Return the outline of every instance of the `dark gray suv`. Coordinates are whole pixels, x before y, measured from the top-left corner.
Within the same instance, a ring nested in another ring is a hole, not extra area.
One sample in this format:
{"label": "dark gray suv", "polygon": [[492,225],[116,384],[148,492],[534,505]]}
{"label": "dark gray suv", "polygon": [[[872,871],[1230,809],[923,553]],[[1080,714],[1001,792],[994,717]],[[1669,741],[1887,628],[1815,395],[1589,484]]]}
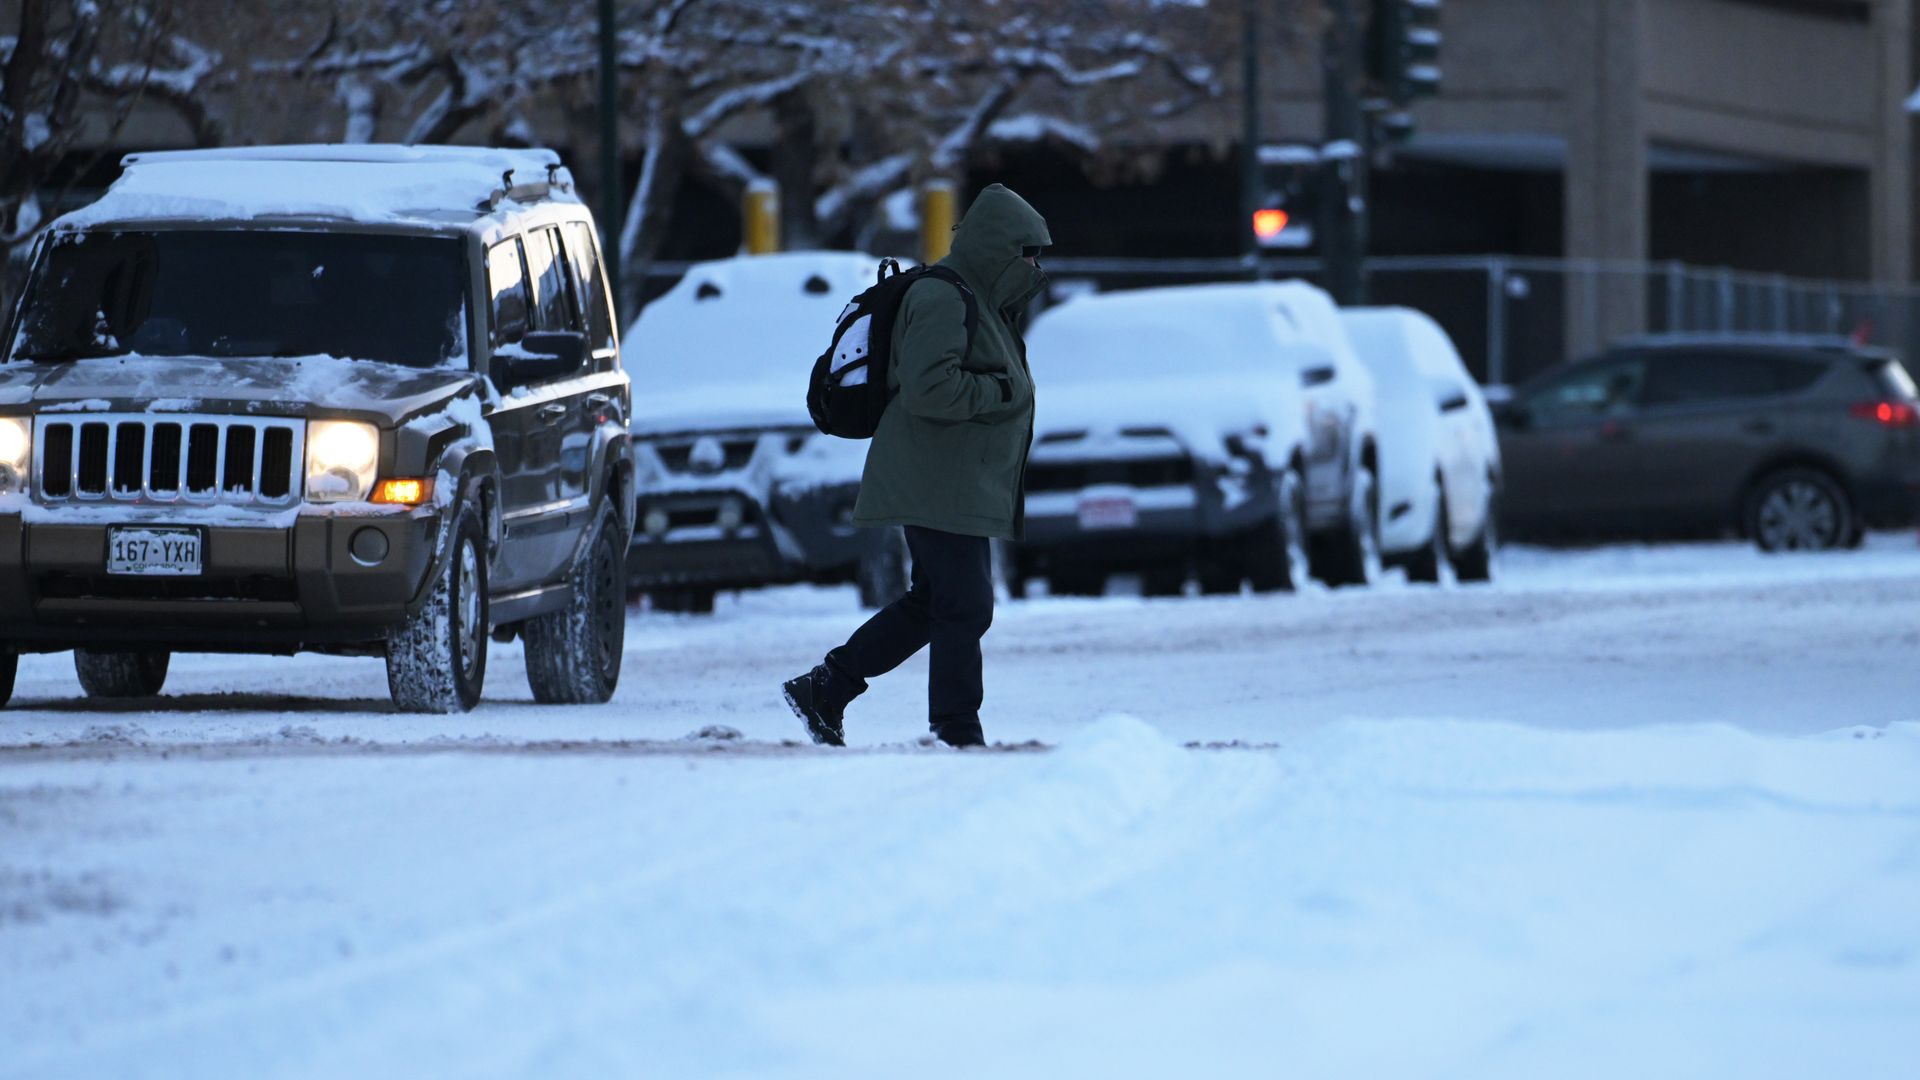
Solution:
{"label": "dark gray suv", "polygon": [[1508,531],[1545,538],[1737,532],[1767,550],[1818,550],[1857,543],[1865,527],[1909,525],[1920,505],[1920,408],[1913,381],[1894,355],[1833,340],[1665,336],[1624,342],[1599,357],[1546,375],[1521,388],[1498,415],[1505,480],[1500,512]]}
{"label": "dark gray suv", "polygon": [[0,352],[0,704],[9,696],[18,653],[73,650],[80,683],[91,697],[142,697],[161,691],[172,651],[315,652],[385,656],[392,700],[409,711],[465,711],[480,699],[489,640],[523,639],[533,697],[555,703],[605,702],[618,682],[624,627],[624,554],[633,521],[630,403],[592,219],[552,152],[445,147],[296,146],[137,154],[104,198],[50,226]]}

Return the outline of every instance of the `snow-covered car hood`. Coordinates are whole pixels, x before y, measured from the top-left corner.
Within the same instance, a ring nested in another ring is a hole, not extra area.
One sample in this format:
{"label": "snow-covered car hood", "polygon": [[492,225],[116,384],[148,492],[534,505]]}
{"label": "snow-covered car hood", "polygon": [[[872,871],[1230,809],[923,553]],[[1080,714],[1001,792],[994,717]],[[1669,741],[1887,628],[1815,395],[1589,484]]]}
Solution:
{"label": "snow-covered car hood", "polygon": [[1077,380],[1050,385],[1038,374],[1035,439],[1080,430],[1094,436],[1116,435],[1123,429],[1166,428],[1193,454],[1214,461],[1226,454],[1226,439],[1236,435],[1253,445],[1255,431],[1267,431],[1264,442],[1270,461],[1283,462],[1303,437],[1301,404],[1297,395],[1281,379],[1238,376],[1169,378],[1157,380]]}
{"label": "snow-covered car hood", "polygon": [[635,388],[631,428],[634,436],[776,428],[813,428],[804,400],[804,373],[790,384],[771,384],[765,381],[709,384],[675,387],[648,386]]}
{"label": "snow-covered car hood", "polygon": [[351,415],[392,425],[436,406],[474,385],[476,375],[456,369],[417,369],[385,363],[346,360],[330,356],[254,359],[150,357],[130,356],[53,363],[15,362],[0,366],[0,406],[29,406],[36,412],[128,411],[242,413],[300,416]]}

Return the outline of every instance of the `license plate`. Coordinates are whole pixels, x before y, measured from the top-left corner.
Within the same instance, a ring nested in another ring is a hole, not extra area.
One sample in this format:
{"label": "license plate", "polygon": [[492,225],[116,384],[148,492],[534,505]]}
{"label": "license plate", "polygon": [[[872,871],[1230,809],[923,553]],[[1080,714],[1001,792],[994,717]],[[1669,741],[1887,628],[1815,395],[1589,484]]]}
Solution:
{"label": "license plate", "polygon": [[1099,529],[1121,529],[1134,527],[1138,520],[1137,508],[1131,498],[1117,497],[1101,497],[1082,500],[1078,508],[1078,517],[1081,528],[1090,530]]}
{"label": "license plate", "polygon": [[178,529],[110,528],[108,536],[107,573],[115,575],[167,576],[198,575],[202,573],[202,535],[198,529]]}

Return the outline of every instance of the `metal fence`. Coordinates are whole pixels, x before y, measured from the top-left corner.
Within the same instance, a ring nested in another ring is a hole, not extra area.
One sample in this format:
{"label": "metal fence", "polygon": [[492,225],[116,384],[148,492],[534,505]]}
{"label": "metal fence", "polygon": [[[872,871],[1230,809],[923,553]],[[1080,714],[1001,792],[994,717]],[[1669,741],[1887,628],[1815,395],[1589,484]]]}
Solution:
{"label": "metal fence", "polygon": [[[1920,350],[1920,288],[1792,278],[1670,263],[1629,263],[1491,256],[1487,257],[1385,257],[1370,259],[1366,267],[1370,303],[1407,306],[1429,313],[1449,332],[1471,371],[1485,383],[1518,383],[1562,363],[1595,353],[1620,333],[1711,332],[1845,336],[1898,351],[1911,367]],[[1250,264],[1240,259],[1139,260],[1058,258],[1047,261],[1057,299],[1086,288],[1102,290],[1250,278]],[[1266,275],[1317,280],[1321,269],[1315,259],[1272,259],[1261,262]],[[1596,314],[1610,305],[1614,317],[1605,321]]]}
{"label": "metal fence", "polygon": [[[1370,303],[1411,307],[1428,313],[1449,332],[1471,372],[1485,384],[1516,384],[1563,363],[1597,352],[1617,332],[1737,332],[1794,335],[1839,335],[1893,349],[1920,375],[1920,287],[1803,279],[1669,263],[1625,263],[1486,255],[1482,257],[1380,257],[1368,260],[1366,272]],[[1254,273],[1244,258],[1140,259],[1062,257],[1047,260],[1054,302],[1078,292],[1247,279]],[[1271,258],[1260,263],[1265,276],[1319,280],[1318,260]],[[659,263],[650,268],[643,295],[655,298],[686,273],[687,263]],[[1627,315],[1608,322],[1593,317],[1604,304]],[[0,284],[0,316],[10,309],[12,289]],[[16,259],[5,277],[15,286],[24,262]]]}

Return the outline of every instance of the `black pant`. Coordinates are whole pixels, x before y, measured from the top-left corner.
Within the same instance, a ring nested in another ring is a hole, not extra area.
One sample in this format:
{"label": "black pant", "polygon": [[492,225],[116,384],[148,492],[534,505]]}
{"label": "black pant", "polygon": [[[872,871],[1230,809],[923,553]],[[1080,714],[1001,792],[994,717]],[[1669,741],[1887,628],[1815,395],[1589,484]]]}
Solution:
{"label": "black pant", "polygon": [[856,693],[865,689],[865,681],[893,670],[924,647],[930,646],[929,709],[931,725],[937,730],[954,723],[977,724],[983,693],[980,641],[992,622],[993,596],[990,540],[908,525],[904,531],[912,558],[909,592],[875,614],[827,658],[830,664],[857,683]]}

